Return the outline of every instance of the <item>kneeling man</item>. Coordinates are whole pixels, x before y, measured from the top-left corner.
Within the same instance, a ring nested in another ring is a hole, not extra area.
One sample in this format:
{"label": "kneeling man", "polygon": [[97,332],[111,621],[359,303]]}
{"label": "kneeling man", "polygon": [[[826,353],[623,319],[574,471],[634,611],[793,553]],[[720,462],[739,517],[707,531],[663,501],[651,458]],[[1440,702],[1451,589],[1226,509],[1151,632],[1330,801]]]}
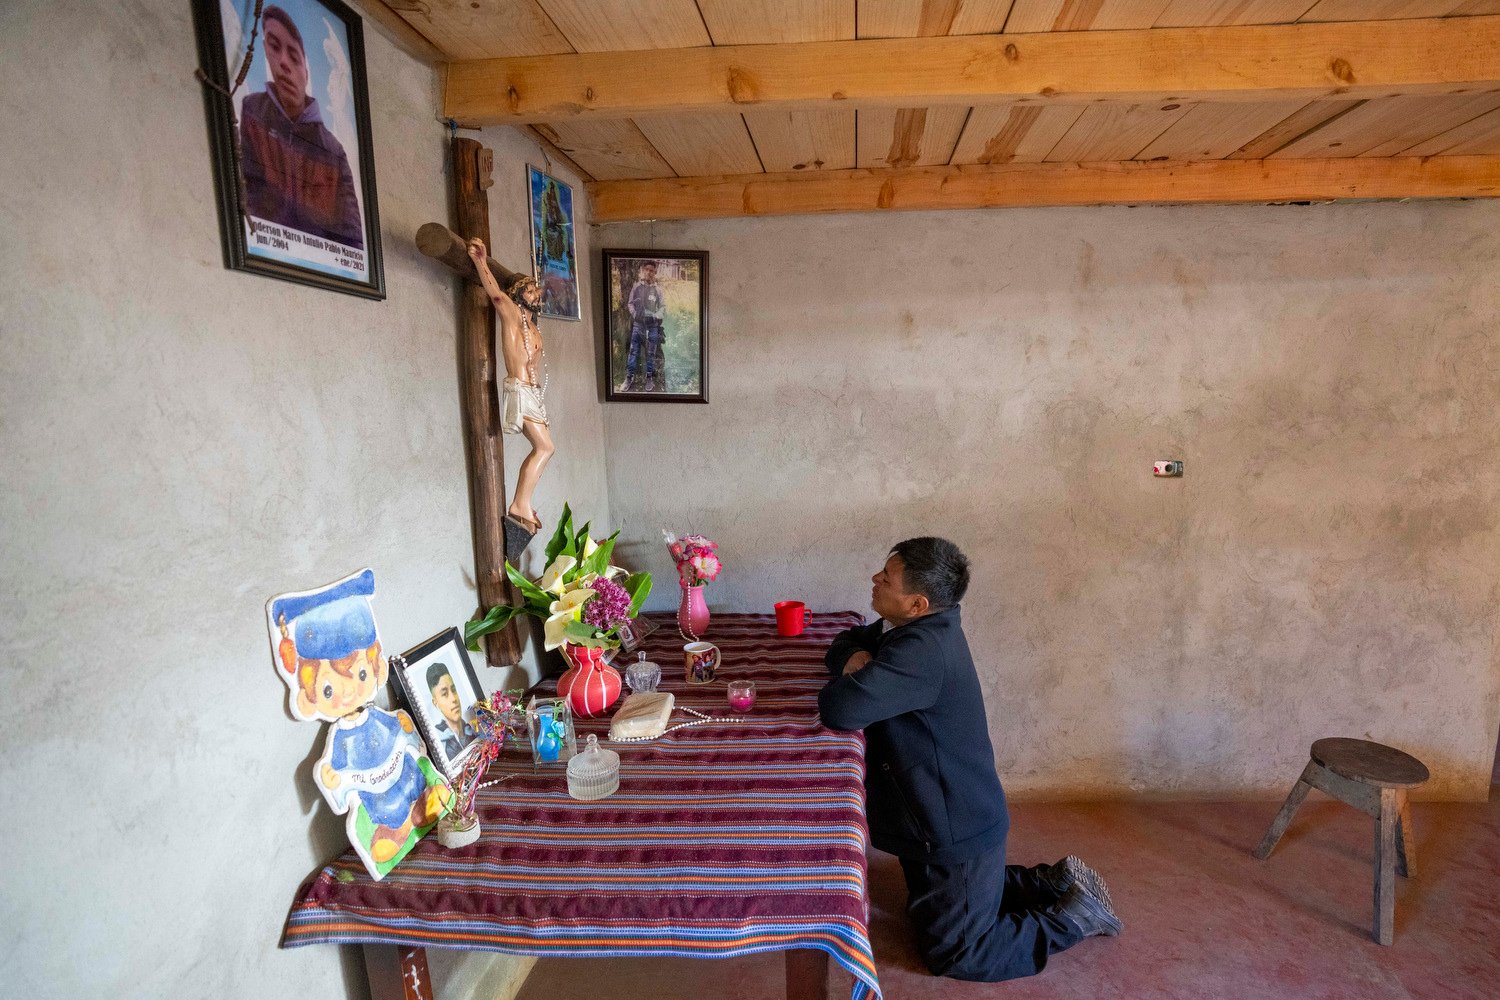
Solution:
{"label": "kneeling man", "polygon": [[970,981],[993,982],[1036,974],[1051,955],[1095,934],[1117,935],[1122,930],[1102,878],[1073,855],[1051,865],[1027,868],[1004,863],[1009,819],[1003,791],[996,773],[982,693],[961,624],[959,603],[969,583],[968,560],[951,541],[928,537],[900,542],[873,579],[872,606],[882,619],[841,633],[829,648],[825,661],[834,677],[818,697],[823,724],[837,730],[865,730],[867,741],[867,814],[873,845],[900,858],[908,889],[907,910],[923,959],[934,974]]}

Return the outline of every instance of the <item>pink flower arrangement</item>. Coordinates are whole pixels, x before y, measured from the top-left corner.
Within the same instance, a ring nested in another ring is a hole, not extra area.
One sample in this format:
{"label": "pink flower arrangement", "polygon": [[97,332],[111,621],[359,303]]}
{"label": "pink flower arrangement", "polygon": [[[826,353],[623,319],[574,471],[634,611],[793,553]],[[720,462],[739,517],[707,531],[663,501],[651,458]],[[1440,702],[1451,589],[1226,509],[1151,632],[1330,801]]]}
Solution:
{"label": "pink flower arrangement", "polygon": [[680,582],[683,587],[700,586],[716,579],[722,569],[722,563],[717,555],[717,544],[699,534],[688,535],[679,540],[670,533],[663,531],[669,551],[675,561]]}

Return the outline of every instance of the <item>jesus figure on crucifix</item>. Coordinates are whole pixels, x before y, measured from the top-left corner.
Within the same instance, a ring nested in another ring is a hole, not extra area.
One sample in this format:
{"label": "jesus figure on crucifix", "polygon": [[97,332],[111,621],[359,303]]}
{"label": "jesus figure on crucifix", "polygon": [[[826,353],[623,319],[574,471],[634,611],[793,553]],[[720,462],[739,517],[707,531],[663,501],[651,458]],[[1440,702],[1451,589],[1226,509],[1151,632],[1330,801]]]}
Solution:
{"label": "jesus figure on crucifix", "polygon": [[531,503],[537,481],[554,452],[545,404],[548,376],[538,317],[543,297],[537,281],[520,273],[513,276],[502,291],[488,264],[487,251],[481,239],[470,239],[467,252],[474,262],[481,283],[495,309],[499,321],[501,349],[506,372],[502,387],[502,430],[508,434],[524,434],[532,449],[520,466],[514,497],[506,515],[507,556],[516,557],[520,552],[511,552],[511,538],[522,534],[527,541],[543,527]]}

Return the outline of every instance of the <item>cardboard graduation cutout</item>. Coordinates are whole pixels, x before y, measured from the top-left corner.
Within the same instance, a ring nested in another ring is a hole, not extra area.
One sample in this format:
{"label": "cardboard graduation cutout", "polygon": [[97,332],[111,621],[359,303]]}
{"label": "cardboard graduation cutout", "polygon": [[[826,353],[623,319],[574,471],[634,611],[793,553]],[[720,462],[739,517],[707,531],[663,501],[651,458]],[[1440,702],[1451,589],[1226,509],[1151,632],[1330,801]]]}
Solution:
{"label": "cardboard graduation cutout", "polygon": [[374,594],[374,573],[368,568],[319,589],[278,595],[267,603],[268,626],[278,675],[288,687],[288,706],[297,720],[331,722],[314,778],[333,811],[345,815],[348,838],[374,880],[382,879],[434,825],[453,799],[450,788],[432,764],[410,716],[404,710],[387,711],[370,703],[388,677],[388,665],[382,651],[369,598]]}

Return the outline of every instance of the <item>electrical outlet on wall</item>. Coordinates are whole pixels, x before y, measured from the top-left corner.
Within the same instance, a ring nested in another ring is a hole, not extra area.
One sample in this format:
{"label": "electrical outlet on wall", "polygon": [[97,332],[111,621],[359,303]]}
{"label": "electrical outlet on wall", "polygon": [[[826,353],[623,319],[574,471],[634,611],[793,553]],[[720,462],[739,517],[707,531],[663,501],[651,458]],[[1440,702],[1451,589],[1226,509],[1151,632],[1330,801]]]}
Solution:
{"label": "electrical outlet on wall", "polygon": [[1183,473],[1183,462],[1179,460],[1159,460],[1153,464],[1153,475],[1157,477],[1181,477]]}

